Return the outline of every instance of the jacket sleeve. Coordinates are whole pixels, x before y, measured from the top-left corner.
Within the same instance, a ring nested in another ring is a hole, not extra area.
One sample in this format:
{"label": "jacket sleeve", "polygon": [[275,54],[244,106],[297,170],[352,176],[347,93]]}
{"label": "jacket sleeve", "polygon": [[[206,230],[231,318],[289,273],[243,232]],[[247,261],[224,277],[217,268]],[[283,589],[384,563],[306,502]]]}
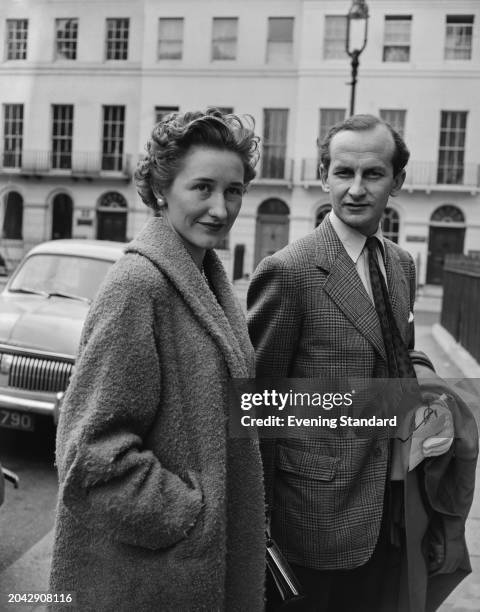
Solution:
{"label": "jacket sleeve", "polygon": [[153,549],[170,546],[182,539],[194,524],[202,506],[202,494],[195,477],[187,484],[188,475],[178,475],[165,468],[153,452],[143,445],[161,410],[161,371],[155,336],[155,307],[168,307],[156,304],[152,298],[154,277],[157,285],[160,281],[158,273],[152,271],[150,280],[143,264],[132,270],[123,261],[103,287],[88,315],[82,337],[79,359],[61,411],[57,435],[57,459],[60,481],[60,495],[66,507],[79,520],[103,537],[115,539],[123,543]]}
{"label": "jacket sleeve", "polygon": [[259,265],[252,278],[247,295],[248,323],[250,337],[255,350],[256,368],[257,377],[277,376],[282,377],[289,376],[301,332],[302,318],[300,306],[300,293],[296,285],[294,271],[273,255],[264,259]]}

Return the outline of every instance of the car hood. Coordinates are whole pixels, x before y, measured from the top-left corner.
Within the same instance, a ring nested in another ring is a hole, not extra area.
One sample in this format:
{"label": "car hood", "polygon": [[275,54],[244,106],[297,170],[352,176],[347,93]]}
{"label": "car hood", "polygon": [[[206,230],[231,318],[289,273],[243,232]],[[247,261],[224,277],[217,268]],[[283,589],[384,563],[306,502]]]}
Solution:
{"label": "car hood", "polygon": [[70,299],[56,297],[46,298],[42,296],[9,296],[1,295],[0,300],[0,342],[31,349],[48,351],[72,356],[76,355],[82,328],[89,307],[88,303]]}

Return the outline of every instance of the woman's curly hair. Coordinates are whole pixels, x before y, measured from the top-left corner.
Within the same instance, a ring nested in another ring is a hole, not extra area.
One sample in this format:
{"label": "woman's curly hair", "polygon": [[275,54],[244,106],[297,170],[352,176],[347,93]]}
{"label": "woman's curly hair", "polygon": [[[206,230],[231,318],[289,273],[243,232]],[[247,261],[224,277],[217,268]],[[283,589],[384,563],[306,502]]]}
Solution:
{"label": "woman's curly hair", "polygon": [[137,191],[146,205],[157,211],[161,208],[157,202],[157,196],[169,188],[180,170],[183,159],[191,147],[195,145],[230,151],[238,154],[244,166],[244,183],[245,187],[256,175],[254,168],[259,158],[258,146],[259,138],[254,132],[254,119],[249,115],[242,117],[232,114],[224,114],[216,108],[210,108],[205,112],[170,113],[155,125],[150,138],[146,145],[146,155],[139,161],[134,176]]}

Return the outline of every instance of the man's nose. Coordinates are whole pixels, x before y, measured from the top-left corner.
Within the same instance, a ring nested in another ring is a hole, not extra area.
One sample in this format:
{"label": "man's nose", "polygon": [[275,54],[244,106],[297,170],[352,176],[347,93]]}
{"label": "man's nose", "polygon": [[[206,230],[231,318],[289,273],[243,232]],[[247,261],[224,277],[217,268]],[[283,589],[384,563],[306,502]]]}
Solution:
{"label": "man's nose", "polygon": [[355,174],[352,182],[349,188],[349,195],[353,198],[357,199],[362,197],[365,193],[365,188],[363,182],[362,176],[359,174]]}

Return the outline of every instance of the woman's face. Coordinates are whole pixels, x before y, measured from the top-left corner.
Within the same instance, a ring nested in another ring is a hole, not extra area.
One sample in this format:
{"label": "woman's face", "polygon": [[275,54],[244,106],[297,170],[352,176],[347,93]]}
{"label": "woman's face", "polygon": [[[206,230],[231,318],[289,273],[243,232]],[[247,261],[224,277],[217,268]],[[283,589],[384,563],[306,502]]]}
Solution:
{"label": "woman's face", "polygon": [[244,169],[240,156],[233,152],[192,145],[183,159],[181,168],[170,187],[163,194],[166,204],[165,216],[173,228],[179,235],[197,265],[201,267],[205,251],[219,245],[232,226],[241,208],[244,186]]}

